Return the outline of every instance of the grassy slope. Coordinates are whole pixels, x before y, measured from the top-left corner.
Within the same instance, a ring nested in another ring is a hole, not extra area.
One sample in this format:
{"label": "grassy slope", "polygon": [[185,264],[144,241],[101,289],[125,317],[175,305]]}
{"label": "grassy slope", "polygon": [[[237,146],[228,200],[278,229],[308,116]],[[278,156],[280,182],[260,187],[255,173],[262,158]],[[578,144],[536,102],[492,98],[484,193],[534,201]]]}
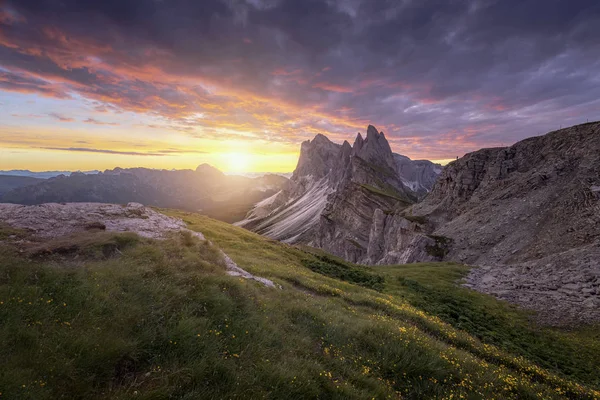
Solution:
{"label": "grassy slope", "polygon": [[313,261],[333,265],[328,269],[319,264],[318,271],[346,278],[356,276],[339,274],[340,261],[317,252],[313,254],[195,214],[170,212],[183,218],[251,272],[276,280],[284,290],[269,289],[254,282],[227,276],[217,251],[182,234],[164,242],[153,242],[125,235],[96,234],[97,241],[79,237],[80,248],[48,256],[55,249],[64,249],[64,244],[47,244],[47,252],[34,245],[33,257],[26,257],[11,246],[0,246],[0,359],[0,390],[3,398],[134,398],[149,399],[176,398],[418,398],[533,398],[600,398],[598,377],[594,372],[600,363],[587,354],[599,351],[597,331],[566,333],[530,327],[524,314],[494,299],[456,287],[452,283],[466,272],[465,267],[447,264],[371,268],[365,271],[386,277],[379,292],[319,274],[304,266]]}

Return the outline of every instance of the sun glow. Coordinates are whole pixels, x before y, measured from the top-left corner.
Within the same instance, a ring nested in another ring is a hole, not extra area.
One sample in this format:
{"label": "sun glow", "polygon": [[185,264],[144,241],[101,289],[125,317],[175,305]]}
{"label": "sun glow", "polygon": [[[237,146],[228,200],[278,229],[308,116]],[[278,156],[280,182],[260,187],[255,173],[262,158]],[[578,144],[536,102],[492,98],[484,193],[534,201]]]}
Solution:
{"label": "sun glow", "polygon": [[224,154],[225,162],[228,172],[248,172],[251,168],[251,158],[248,153],[238,152]]}

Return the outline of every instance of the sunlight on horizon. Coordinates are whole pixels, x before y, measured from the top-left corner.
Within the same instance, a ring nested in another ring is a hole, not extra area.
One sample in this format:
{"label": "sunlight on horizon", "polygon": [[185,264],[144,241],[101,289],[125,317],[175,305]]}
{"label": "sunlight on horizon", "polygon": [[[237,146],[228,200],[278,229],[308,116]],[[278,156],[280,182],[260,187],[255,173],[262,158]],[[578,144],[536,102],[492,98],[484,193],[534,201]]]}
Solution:
{"label": "sunlight on horizon", "polygon": [[248,153],[236,152],[222,154],[227,166],[226,172],[248,172],[251,168],[251,157]]}

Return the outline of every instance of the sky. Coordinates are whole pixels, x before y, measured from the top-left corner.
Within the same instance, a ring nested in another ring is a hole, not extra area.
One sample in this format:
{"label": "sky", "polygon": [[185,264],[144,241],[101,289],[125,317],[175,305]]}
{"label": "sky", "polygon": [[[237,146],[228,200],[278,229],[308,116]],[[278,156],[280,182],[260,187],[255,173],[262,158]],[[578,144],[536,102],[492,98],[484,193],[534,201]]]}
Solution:
{"label": "sky", "polygon": [[225,0],[0,0],[0,169],[83,170],[141,166],[153,168],[193,168],[204,161],[226,171],[293,171],[301,142],[322,133],[334,141],[352,140],[371,123],[385,133],[394,151],[416,159],[446,161],[483,147],[504,146],[563,127],[600,119],[600,2],[594,0]]}

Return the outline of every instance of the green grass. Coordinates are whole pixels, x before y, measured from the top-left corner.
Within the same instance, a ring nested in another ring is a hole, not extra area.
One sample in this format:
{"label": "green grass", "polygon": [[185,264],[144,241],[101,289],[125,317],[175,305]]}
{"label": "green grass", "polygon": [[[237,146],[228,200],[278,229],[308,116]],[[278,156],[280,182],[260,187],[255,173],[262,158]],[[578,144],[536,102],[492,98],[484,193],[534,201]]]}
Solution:
{"label": "green grass", "polygon": [[404,199],[398,194],[394,191],[390,190],[383,190],[371,185],[364,184],[360,184],[360,187],[370,192],[378,195],[392,198],[402,203],[407,206],[411,204],[405,199]]}
{"label": "green grass", "polygon": [[431,263],[389,267],[376,267],[376,272],[386,277],[386,292],[402,298],[412,305],[429,313],[487,343],[495,344],[512,353],[519,354],[545,368],[554,369],[567,376],[573,376],[596,387],[600,387],[599,361],[597,356],[600,352],[600,328],[591,326],[572,331],[566,331],[539,327],[532,323],[530,315],[508,304],[454,284],[465,276],[470,268],[465,266],[448,263]]}
{"label": "green grass", "polygon": [[[492,298],[456,286],[454,282],[465,274],[468,268],[451,263],[367,268],[346,263],[319,251],[281,244],[229,225],[196,214],[167,211],[186,220],[191,229],[199,230],[249,272],[274,280],[283,287],[279,290],[227,275],[218,249],[183,233],[161,242],[91,231],[68,252],[56,252],[65,245],[37,243],[23,245],[19,240],[0,245],[0,382],[0,398],[37,399],[73,398],[100,399],[144,399],[291,398],[295,399],[446,398],[558,398],[599,398],[597,371],[598,329],[564,332],[530,325],[526,314]],[[350,270],[383,277],[380,292],[343,279]],[[327,266],[317,273],[306,266],[315,261]],[[49,252],[31,253],[29,248],[46,245]],[[112,251],[102,251],[107,242]]]}
{"label": "green grass", "polygon": [[376,290],[381,291],[384,286],[384,278],[380,275],[373,273],[371,268],[351,265],[350,263],[344,262],[325,255],[314,255],[317,259],[315,261],[313,257],[303,260],[303,264],[311,270],[320,274]]}

